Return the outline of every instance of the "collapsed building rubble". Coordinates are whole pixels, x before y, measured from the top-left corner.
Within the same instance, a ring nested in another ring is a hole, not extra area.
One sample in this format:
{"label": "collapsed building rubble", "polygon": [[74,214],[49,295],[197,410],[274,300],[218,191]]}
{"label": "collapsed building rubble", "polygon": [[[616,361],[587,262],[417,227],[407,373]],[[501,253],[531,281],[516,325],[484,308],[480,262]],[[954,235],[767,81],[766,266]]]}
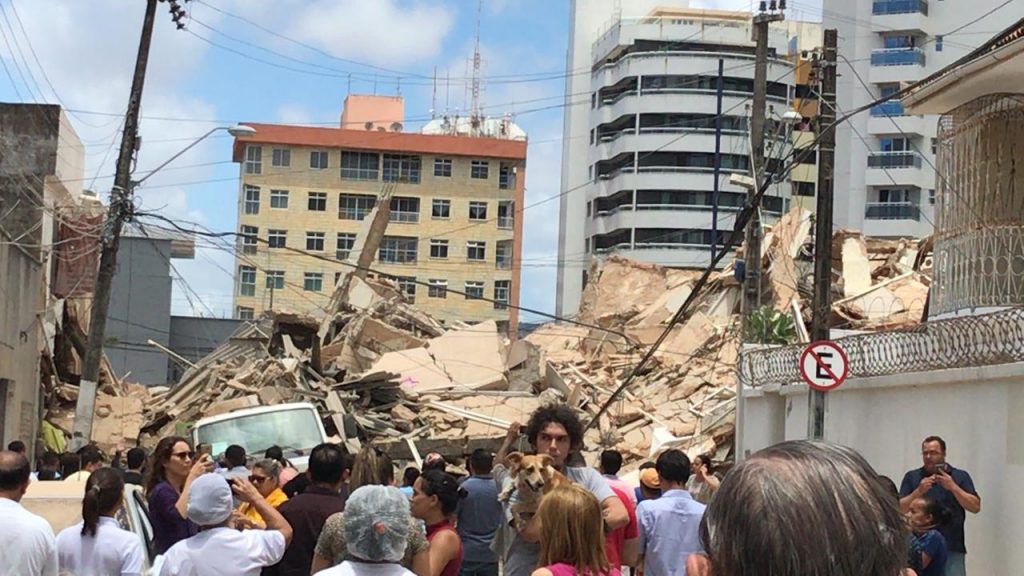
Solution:
{"label": "collapsed building rubble", "polygon": [[[278,311],[246,324],[212,353],[189,367],[177,384],[169,389],[140,387],[103,371],[94,436],[103,449],[135,440],[151,446],[162,436],[183,433],[195,420],[245,407],[303,401],[317,406],[329,435],[353,451],[371,439],[398,459],[417,460],[431,450],[457,460],[479,447],[496,450],[512,421],[524,423],[536,408],[548,402],[564,402],[578,409],[585,422],[595,420],[586,432],[584,457],[591,464],[600,450],[614,446],[623,453],[630,471],[665,447],[679,447],[691,454],[712,453],[716,461],[731,461],[735,423],[736,367],[740,348],[742,288],[732,265],[714,273],[682,322],[672,327],[661,347],[604,414],[597,415],[668,325],[672,316],[690,295],[700,271],[672,269],[613,256],[592,267],[575,323],[544,324],[523,339],[511,341],[499,333],[494,322],[443,325],[409,303],[393,281],[365,273],[367,257],[378,249],[371,233],[353,251],[352,267],[336,283],[329,315],[315,316]],[[929,242],[871,239],[847,230],[834,235],[832,327],[867,330],[909,325],[920,321],[926,305],[930,269]],[[797,340],[804,339],[810,319],[813,259],[812,216],[795,208],[765,233],[763,302],[794,319]],[[59,430],[70,432],[77,389],[72,373],[84,334],[78,302],[68,300],[57,313],[57,352],[51,356],[48,421]],[[368,217],[370,227],[387,219],[387,202],[381,202]]]}

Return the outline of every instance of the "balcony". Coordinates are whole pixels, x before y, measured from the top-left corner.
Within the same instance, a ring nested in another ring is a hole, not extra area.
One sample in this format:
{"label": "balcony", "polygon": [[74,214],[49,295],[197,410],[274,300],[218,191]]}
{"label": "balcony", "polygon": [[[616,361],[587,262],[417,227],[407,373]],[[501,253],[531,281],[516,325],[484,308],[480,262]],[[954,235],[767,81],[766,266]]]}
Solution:
{"label": "balcony", "polygon": [[400,223],[419,223],[419,212],[405,211],[391,210],[389,217],[389,222]]}
{"label": "balcony", "polygon": [[900,100],[892,100],[876,105],[870,109],[870,115],[874,117],[899,116],[904,116],[904,109]]}
{"label": "balcony", "polygon": [[868,158],[868,167],[882,169],[919,168],[922,166],[922,157],[917,152],[871,152]]}
{"label": "balcony", "polygon": [[922,0],[876,0],[873,4],[872,14],[877,15],[886,15],[909,14],[918,13],[924,15],[928,15],[928,5],[926,1]]}
{"label": "balcony", "polygon": [[876,0],[873,4],[873,15],[871,19],[871,32],[882,33],[897,30],[915,32],[919,32],[926,36],[929,32],[927,28],[928,20],[928,3],[923,0]]}
{"label": "balcony", "polygon": [[908,47],[906,48],[889,48],[873,50],[871,56],[871,66],[924,66],[925,62],[925,56],[924,51],[918,48]]}
{"label": "balcony", "polygon": [[879,203],[869,203],[865,204],[865,220],[911,220],[917,222],[921,220],[920,207],[916,203],[908,202],[883,202]]}

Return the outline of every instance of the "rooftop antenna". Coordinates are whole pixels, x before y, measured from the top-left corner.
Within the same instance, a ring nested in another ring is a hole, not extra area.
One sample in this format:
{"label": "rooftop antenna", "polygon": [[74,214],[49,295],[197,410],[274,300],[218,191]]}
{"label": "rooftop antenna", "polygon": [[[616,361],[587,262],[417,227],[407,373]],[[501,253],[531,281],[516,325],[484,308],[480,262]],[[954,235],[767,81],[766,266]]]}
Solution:
{"label": "rooftop antenna", "polygon": [[431,119],[436,119],[437,101],[437,66],[435,65],[434,67],[432,83],[432,96],[431,115]]}
{"label": "rooftop antenna", "polygon": [[450,65],[446,70],[446,96],[445,115],[448,116],[450,109]]}
{"label": "rooftop antenna", "polygon": [[472,88],[471,123],[474,128],[478,128],[481,122],[479,102],[480,90],[481,57],[480,50],[480,31],[481,25],[483,0],[479,0],[476,24],[476,35],[473,59]]}

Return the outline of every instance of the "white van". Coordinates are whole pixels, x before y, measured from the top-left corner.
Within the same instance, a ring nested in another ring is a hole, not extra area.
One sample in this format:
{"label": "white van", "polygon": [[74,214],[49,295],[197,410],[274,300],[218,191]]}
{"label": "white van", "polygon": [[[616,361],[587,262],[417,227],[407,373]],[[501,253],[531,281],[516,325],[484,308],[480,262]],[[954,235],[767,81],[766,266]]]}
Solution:
{"label": "white van", "polygon": [[197,447],[201,444],[210,444],[212,455],[216,458],[222,455],[229,445],[241,445],[252,458],[262,458],[265,451],[275,445],[282,448],[284,458],[288,460],[302,473],[307,469],[310,451],[316,446],[327,441],[327,436],[316,407],[308,403],[290,403],[284,404],[240,409],[224,414],[201,419],[194,424],[190,433],[193,446]]}
{"label": "white van", "polygon": [[[27,510],[47,520],[55,534],[81,520],[82,501],[84,496],[85,482],[44,481],[32,481],[20,503]],[[153,538],[153,531],[148,514],[148,508],[143,489],[138,485],[126,484],[124,490],[124,502],[116,517],[120,527],[137,535],[142,543],[146,554],[143,575],[157,575],[162,558],[154,555]]]}

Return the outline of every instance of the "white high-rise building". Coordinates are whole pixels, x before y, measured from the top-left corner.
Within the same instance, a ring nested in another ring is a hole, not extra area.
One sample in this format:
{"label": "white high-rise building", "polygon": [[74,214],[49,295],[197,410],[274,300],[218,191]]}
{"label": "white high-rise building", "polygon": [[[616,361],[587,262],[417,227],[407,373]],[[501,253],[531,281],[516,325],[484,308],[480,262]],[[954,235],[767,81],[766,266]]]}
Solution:
{"label": "white high-rise building", "polygon": [[[688,9],[686,2],[674,2],[672,8],[659,7],[656,1],[575,0],[571,3],[560,207],[559,258],[556,310],[559,315],[575,315],[591,259],[613,254],[673,267],[704,267],[711,261],[715,144],[716,86],[719,59],[723,61],[723,103],[717,246],[727,236],[746,198],[747,190],[729,182],[730,174],[749,175],[750,151],[748,124],[755,69],[750,13]],[[786,24],[772,25],[769,33],[768,98],[769,134],[766,143],[769,170],[784,150],[781,120],[793,95],[793,63],[788,57],[798,43]],[[778,217],[786,206],[791,187],[779,184],[765,195],[763,215],[767,223]]]}
{"label": "white high-rise building", "polygon": [[[839,29],[837,101],[840,113],[860,107],[929,76],[962,57],[1010,23],[1024,16],[1024,1],[1004,4],[1003,0],[824,0],[823,27]],[[933,231],[937,116],[906,115],[899,101],[893,100],[855,117],[837,128],[834,214],[836,227],[856,229],[873,236],[926,236]]]}

